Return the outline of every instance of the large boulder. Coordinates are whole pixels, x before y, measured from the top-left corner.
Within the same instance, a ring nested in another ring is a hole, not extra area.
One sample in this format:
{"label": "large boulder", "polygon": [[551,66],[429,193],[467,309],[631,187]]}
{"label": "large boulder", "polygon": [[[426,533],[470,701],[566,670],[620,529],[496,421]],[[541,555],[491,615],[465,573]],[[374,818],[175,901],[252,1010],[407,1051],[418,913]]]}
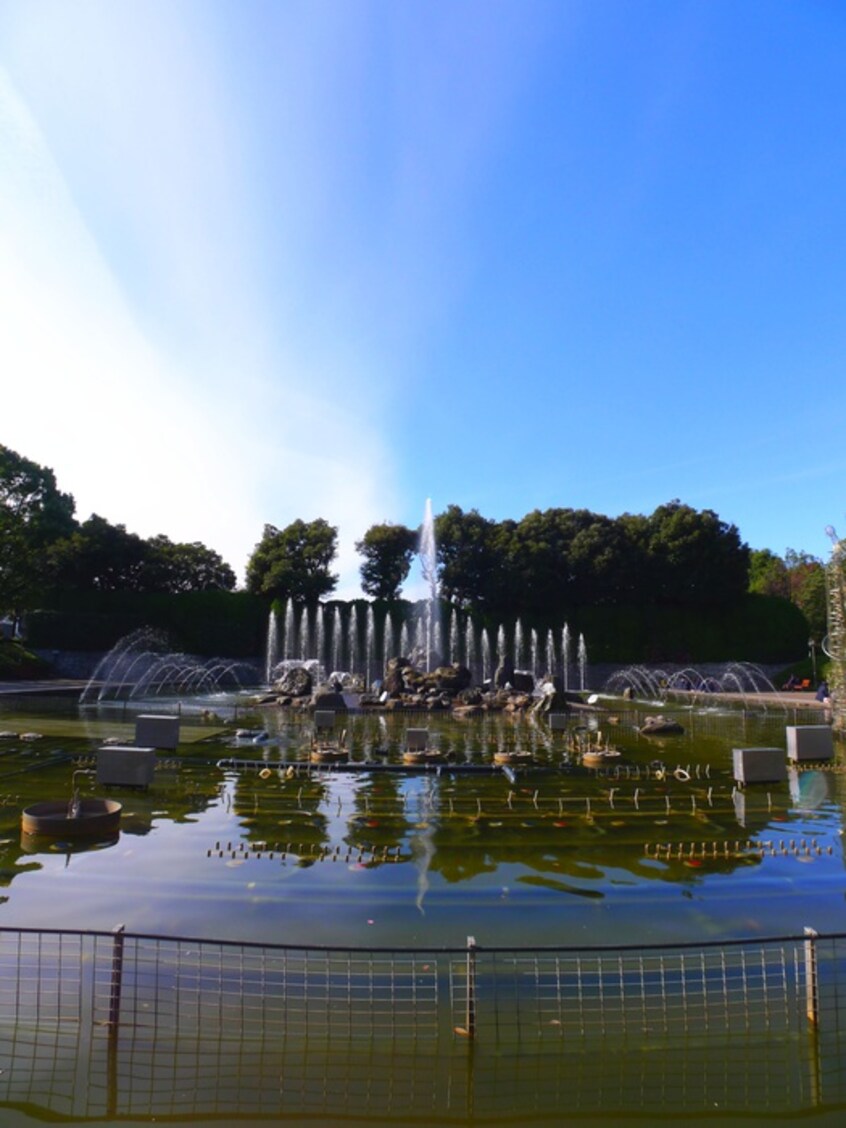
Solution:
{"label": "large boulder", "polygon": [[404,672],[409,666],[408,658],[400,657],[393,657],[388,660],[385,668],[382,686],[383,692],[394,698],[402,694],[405,689]]}
{"label": "large boulder", "polygon": [[426,680],[439,690],[451,693],[459,693],[469,687],[473,678],[469,669],[458,664],[453,664],[448,666],[440,666],[429,674],[426,675]]}
{"label": "large boulder", "polygon": [[666,718],[662,715],[644,717],[644,722],[638,731],[643,735],[679,735],[684,733],[685,729],[679,722]]}
{"label": "large boulder", "polygon": [[292,667],[274,684],[274,690],[278,696],[306,697],[311,695],[313,688],[313,681],[311,673],[304,667]]}

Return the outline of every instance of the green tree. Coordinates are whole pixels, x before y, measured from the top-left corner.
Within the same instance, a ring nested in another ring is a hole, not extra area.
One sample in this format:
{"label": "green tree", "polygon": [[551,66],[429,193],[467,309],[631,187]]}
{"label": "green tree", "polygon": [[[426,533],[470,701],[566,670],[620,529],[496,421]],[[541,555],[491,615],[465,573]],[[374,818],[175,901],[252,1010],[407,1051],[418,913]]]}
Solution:
{"label": "green tree", "polygon": [[619,605],[629,603],[639,595],[643,556],[636,541],[630,539],[625,523],[595,513],[590,521],[577,530],[570,543],[569,558],[571,579],[570,587],[575,597],[571,605]]}
{"label": "green tree", "polygon": [[147,539],[130,532],[122,524],[114,525],[95,513],[69,536],[53,544],[48,553],[53,588],[77,591],[128,591],[176,594],[195,591],[232,590],[236,584],[235,574],[217,553],[198,542],[187,544],[173,543],[163,534]]}
{"label": "green tree", "polygon": [[740,601],[748,590],[749,567],[749,547],[741,541],[737,527],[722,522],[716,513],[710,510],[698,511],[675,500],[656,509],[647,523],[648,552],[651,557],[651,575],[657,602],[672,602],[689,606],[724,605]]}
{"label": "green tree", "polygon": [[246,575],[247,589],[252,593],[273,598],[315,602],[335,589],[338,577],[328,569],[337,552],[337,530],[321,518],[308,523],[298,519],[282,530],[265,524],[263,536],[248,561]]}
{"label": "green tree", "polygon": [[535,510],[524,516],[516,525],[511,552],[511,572],[524,609],[531,614],[543,617],[557,618],[574,597],[572,587],[575,576],[571,569],[570,549],[574,534],[589,522],[591,515],[584,511],[556,508],[543,511]]}
{"label": "green tree", "polygon": [[827,597],[825,568],[821,560],[809,554],[788,548],[785,555],[785,565],[789,598],[803,613],[808,623],[811,637],[819,642],[827,632]]}
{"label": "green tree", "polygon": [[361,541],[356,542],[356,551],[365,558],[360,568],[363,592],[372,598],[384,600],[397,600],[401,587],[408,576],[413,558],[418,545],[419,533],[404,526],[385,523],[369,527]]}
{"label": "green tree", "polygon": [[145,591],[144,576],[150,553],[148,545],[141,537],[127,531],[124,525],[113,525],[104,518],[93,513],[73,534],[55,543],[50,549],[49,560],[53,586],[57,589],[66,589],[76,591]]}
{"label": "green tree", "polygon": [[508,562],[508,541],[514,522],[499,524],[481,516],[476,509],[466,513],[458,506],[452,505],[434,519],[439,569],[440,592],[444,598],[464,608],[473,608],[483,612],[502,612],[509,605]]}
{"label": "green tree", "polygon": [[59,491],[53,470],[41,466],[0,444],[0,607],[17,615],[34,606],[46,586],[48,574],[46,555],[48,547],[56,540],[71,533],[75,525],[73,496]]}
{"label": "green tree", "polygon": [[633,546],[625,526],[607,517],[583,509],[556,508],[529,513],[516,526],[512,537],[511,572],[523,606],[535,615],[556,618],[575,607],[619,603],[629,598],[634,588],[633,578],[637,573],[632,561]]}
{"label": "green tree", "polygon": [[825,567],[821,560],[807,553],[788,548],[783,559],[769,549],[755,550],[751,553],[749,587],[750,592],[789,599],[805,616],[811,638],[820,641],[827,632],[827,597]]}
{"label": "green tree", "polygon": [[790,586],[788,578],[787,567],[783,559],[768,549],[752,550],[750,554],[749,589],[751,593],[790,598]]}
{"label": "green tree", "polygon": [[230,591],[236,587],[237,579],[233,570],[218,553],[210,549],[200,542],[184,543],[174,543],[162,534],[146,540],[148,552],[143,574],[144,590],[154,592],[180,593],[211,590]]}

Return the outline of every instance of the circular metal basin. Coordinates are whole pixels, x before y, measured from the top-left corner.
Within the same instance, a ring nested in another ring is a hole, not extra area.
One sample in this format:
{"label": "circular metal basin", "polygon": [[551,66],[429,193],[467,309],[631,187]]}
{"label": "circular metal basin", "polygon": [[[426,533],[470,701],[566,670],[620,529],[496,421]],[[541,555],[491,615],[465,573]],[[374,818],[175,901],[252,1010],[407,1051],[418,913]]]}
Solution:
{"label": "circular metal basin", "polygon": [[315,749],[310,752],[310,760],[314,763],[345,763],[348,759],[348,753],[342,749],[324,748]]}
{"label": "circular metal basin", "polygon": [[26,834],[60,838],[64,840],[96,837],[111,834],[118,830],[122,804],[112,799],[86,798],[81,800],[79,814],[70,818],[68,801],[45,801],[34,804],[22,811],[21,830]]}

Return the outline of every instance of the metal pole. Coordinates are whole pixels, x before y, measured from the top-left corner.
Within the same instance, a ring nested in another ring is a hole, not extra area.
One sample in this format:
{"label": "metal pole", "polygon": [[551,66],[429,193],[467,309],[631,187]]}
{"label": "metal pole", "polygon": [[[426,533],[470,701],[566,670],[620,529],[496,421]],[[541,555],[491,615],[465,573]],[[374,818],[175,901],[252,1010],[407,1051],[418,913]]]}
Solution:
{"label": "metal pole", "polygon": [[818,937],[818,932],[812,928],[804,927],[804,934],[806,938],[804,945],[805,988],[806,1008],[806,1015],[809,1022],[817,1027],[819,1019],[818,974],[815,941]]}
{"label": "metal pole", "polygon": [[109,1001],[107,1057],[108,1097],[109,1116],[115,1116],[117,1109],[117,1058],[124,950],[124,924],[119,924],[113,931],[113,937]]}
{"label": "metal pole", "polygon": [[466,987],[466,1017],[465,1028],[469,1039],[474,1040],[476,1031],[476,942],[474,937],[468,936],[467,940]]}
{"label": "metal pole", "polygon": [[822,1102],[822,1072],[820,1058],[819,1033],[819,1003],[818,962],[815,942],[819,934],[814,928],[804,927],[804,956],[805,978],[806,1014],[809,1024],[809,1073],[811,1104],[816,1107]]}

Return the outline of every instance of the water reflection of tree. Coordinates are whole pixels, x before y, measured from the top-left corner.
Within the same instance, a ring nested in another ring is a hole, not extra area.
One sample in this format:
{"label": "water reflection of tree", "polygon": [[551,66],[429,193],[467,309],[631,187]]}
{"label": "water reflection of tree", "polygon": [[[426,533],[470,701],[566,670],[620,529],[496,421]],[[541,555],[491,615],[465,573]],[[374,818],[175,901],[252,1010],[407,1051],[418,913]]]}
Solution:
{"label": "water reflection of tree", "polygon": [[349,817],[344,842],[359,851],[366,850],[377,854],[400,850],[411,826],[405,803],[405,777],[388,771],[367,773],[357,782],[353,797],[353,814]]}
{"label": "water reflection of tree", "polygon": [[284,848],[307,861],[315,859],[329,843],[328,817],[325,809],[329,793],[327,784],[321,776],[287,777],[284,767],[277,769],[267,767],[259,771],[243,771],[236,777],[231,808],[238,817],[247,841],[254,848]]}
{"label": "water reflection of tree", "polygon": [[639,881],[657,881],[675,883],[695,883],[698,875],[719,873],[728,874],[746,866],[760,864],[760,858],[753,853],[705,854],[661,857],[658,865],[645,854],[643,841],[634,841],[630,836],[604,839],[600,844],[596,836],[565,828],[555,831],[551,825],[532,838],[527,837],[525,826],[505,825],[491,826],[489,821],[472,817],[465,819],[453,818],[440,826],[434,835],[435,852],[430,867],[450,883],[466,881],[505,866],[521,867],[539,874],[553,876],[564,875],[584,881],[602,882],[609,872],[628,874]]}
{"label": "water reflection of tree", "polygon": [[[536,808],[524,797],[499,805],[487,781],[479,781],[479,790],[463,787],[450,806],[451,785],[442,784],[432,842],[434,850],[429,866],[451,884],[466,881],[503,866],[520,867],[551,878],[563,875],[594,883],[606,880],[606,874],[614,874],[614,879],[692,884],[706,874],[727,874],[761,862],[761,857],[747,842],[773,839],[772,821],[785,821],[784,835],[797,816],[786,803],[759,795],[750,799],[743,812],[744,825],[739,824],[736,810],[724,796],[718,811],[712,808],[678,810],[682,797],[673,796],[670,817],[660,818],[662,793],[653,791],[646,810],[610,808],[607,797],[595,796],[594,803],[553,813],[541,804]],[[660,844],[673,844],[670,854],[655,849]]]}

